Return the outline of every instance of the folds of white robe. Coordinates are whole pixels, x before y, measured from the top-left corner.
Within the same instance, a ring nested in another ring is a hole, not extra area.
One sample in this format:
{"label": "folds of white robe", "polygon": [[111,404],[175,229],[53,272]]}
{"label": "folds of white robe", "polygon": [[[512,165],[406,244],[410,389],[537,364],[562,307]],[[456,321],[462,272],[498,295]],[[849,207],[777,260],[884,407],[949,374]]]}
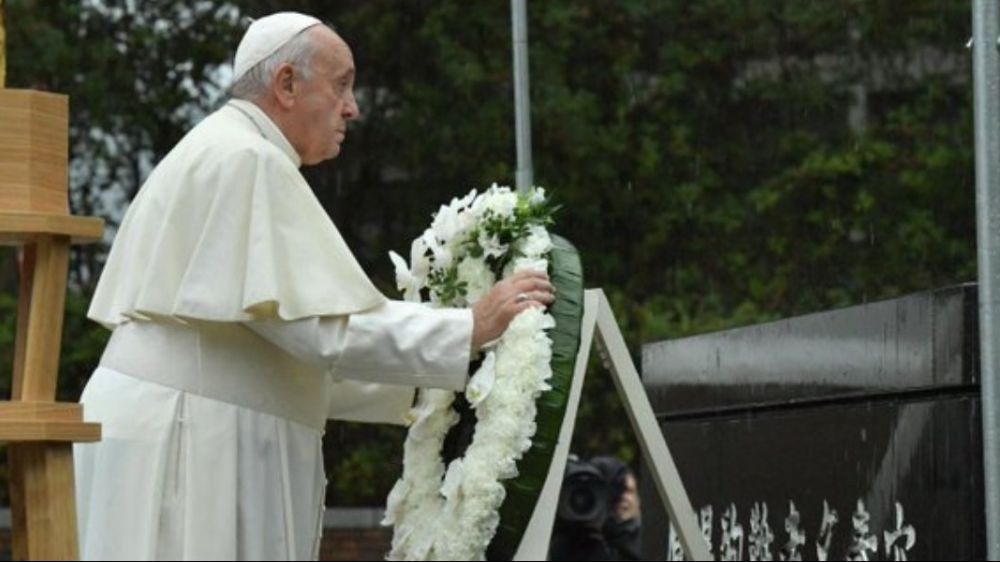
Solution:
{"label": "folds of white robe", "polygon": [[307,317],[350,314],[378,306],[386,300],[371,283],[298,169],[300,159],[279,128],[255,104],[235,99],[194,127],[155,168],[129,207],[110,252],[88,312],[88,317],[110,328],[131,319],[174,319],[237,322],[266,318],[298,319]]}
{"label": "folds of white robe", "polygon": [[77,489],[82,558],[87,559],[304,559],[315,558],[325,482],[322,466],[321,437],[326,416],[359,421],[400,423],[413,398],[413,385],[455,389],[463,388],[468,364],[472,321],[469,310],[430,310],[421,305],[391,301],[380,308],[346,317],[309,318],[293,322],[235,323],[189,323],[127,322],[116,328],[100,365],[87,385],[82,399],[87,419],[104,423],[104,439],[99,443],[76,446]]}
{"label": "folds of white robe", "polygon": [[325,485],[321,447],[322,432],[290,420],[150,382],[100,366],[82,394],[88,419],[103,423],[102,442],[74,447],[81,560],[301,560],[316,559]]}

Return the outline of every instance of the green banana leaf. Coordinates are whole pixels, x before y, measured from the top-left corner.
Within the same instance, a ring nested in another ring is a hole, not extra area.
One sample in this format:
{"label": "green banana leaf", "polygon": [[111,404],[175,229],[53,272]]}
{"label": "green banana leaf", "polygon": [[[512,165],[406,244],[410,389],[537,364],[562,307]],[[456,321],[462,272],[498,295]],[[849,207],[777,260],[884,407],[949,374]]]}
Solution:
{"label": "green banana leaf", "polygon": [[537,502],[549,470],[566,409],[579,345],[584,299],[581,261],[575,247],[565,239],[552,234],[553,247],[550,257],[550,278],[556,288],[557,296],[549,311],[556,321],[556,325],[549,333],[552,343],[552,376],[550,380],[551,390],[545,392],[537,399],[536,432],[531,447],[518,463],[519,476],[505,482],[506,497],[499,511],[500,521],[498,529],[487,551],[487,560],[511,560],[520,543]]}

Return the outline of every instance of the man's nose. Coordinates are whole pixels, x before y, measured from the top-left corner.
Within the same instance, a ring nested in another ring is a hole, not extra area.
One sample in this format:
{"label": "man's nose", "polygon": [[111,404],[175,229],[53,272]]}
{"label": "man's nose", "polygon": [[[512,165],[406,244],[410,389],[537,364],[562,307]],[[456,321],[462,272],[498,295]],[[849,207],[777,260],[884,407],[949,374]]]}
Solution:
{"label": "man's nose", "polygon": [[350,121],[357,120],[360,116],[360,110],[356,99],[352,92],[352,94],[345,104],[342,114],[345,120]]}

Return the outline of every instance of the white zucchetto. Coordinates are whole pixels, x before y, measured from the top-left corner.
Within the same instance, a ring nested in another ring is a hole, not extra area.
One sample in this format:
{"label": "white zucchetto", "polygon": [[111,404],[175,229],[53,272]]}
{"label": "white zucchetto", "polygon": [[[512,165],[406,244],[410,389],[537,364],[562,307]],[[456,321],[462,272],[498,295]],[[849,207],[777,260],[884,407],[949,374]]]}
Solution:
{"label": "white zucchetto", "polygon": [[323,23],[314,17],[294,12],[280,12],[255,20],[248,28],[239,44],[235,55],[232,82],[236,82],[248,71],[286,44],[305,29]]}

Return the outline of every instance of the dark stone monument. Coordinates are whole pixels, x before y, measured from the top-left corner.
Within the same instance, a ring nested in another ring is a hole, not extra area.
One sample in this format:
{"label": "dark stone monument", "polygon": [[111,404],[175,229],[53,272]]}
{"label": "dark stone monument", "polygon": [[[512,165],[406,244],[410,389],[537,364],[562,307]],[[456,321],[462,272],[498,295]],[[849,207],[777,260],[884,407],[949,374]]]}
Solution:
{"label": "dark stone monument", "polygon": [[[771,560],[818,560],[981,559],[985,557],[977,302],[975,285],[965,285],[710,334],[643,345],[643,381],[675,461],[716,559]],[[661,505],[643,505],[643,550],[645,557],[662,559],[668,552],[679,553]],[[642,497],[657,497],[646,481]]]}

